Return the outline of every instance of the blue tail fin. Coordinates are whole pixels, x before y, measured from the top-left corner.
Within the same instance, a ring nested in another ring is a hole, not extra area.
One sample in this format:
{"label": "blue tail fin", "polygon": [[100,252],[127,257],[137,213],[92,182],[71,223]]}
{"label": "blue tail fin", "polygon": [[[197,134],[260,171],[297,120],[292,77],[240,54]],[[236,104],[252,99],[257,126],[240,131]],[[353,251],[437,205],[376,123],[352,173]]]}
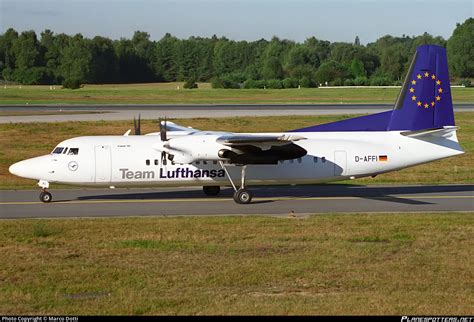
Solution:
{"label": "blue tail fin", "polygon": [[432,45],[424,45],[418,47],[414,56],[403,86],[393,110],[387,130],[419,130],[437,128],[454,125],[454,117],[450,87],[446,51],[443,47]]}
{"label": "blue tail fin", "polygon": [[393,110],[376,114],[359,117],[341,121],[294,130],[292,132],[360,131],[374,131],[421,130],[438,128],[455,125],[448,70],[446,51],[443,47],[432,45],[423,45],[418,47],[412,61],[403,86],[398,97]]}

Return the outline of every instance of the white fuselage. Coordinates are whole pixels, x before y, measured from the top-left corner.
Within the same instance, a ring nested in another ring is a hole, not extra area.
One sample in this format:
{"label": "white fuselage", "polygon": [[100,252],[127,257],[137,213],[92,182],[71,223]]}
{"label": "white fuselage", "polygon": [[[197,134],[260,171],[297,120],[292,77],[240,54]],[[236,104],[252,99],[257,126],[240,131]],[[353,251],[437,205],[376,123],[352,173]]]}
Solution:
{"label": "white fuselage", "polygon": [[[58,147],[78,149],[78,153],[73,155],[53,153],[17,163],[10,168],[11,172],[20,176],[55,183],[92,186],[135,186],[230,185],[229,179],[214,155],[202,156],[210,161],[200,161],[189,164],[173,164],[169,160],[165,166],[161,160],[161,152],[154,148],[160,139],[158,135],[145,136],[102,136],[78,137],[61,142]],[[374,175],[440,159],[464,153],[457,142],[455,131],[444,137],[432,137],[421,139],[401,135],[399,131],[387,132],[311,132],[303,133],[306,139],[294,142],[308,152],[306,156],[298,159],[282,161],[275,165],[248,165],[246,171],[246,184],[294,184],[327,182]],[[241,167],[227,166],[231,178],[239,183]]]}

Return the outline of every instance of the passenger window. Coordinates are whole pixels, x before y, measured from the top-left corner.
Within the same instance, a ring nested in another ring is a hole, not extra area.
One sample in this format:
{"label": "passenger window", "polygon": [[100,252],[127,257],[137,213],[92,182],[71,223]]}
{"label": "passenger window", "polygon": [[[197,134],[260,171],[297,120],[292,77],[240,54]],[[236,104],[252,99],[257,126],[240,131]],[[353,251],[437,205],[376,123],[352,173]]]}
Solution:
{"label": "passenger window", "polygon": [[316,163],[318,162],[318,157],[313,157],[313,162]]}
{"label": "passenger window", "polygon": [[200,161],[196,161],[195,164],[198,165],[200,164]]}
{"label": "passenger window", "polygon": [[294,159],[290,159],[290,161],[289,159],[290,163],[294,163]]}
{"label": "passenger window", "polygon": [[56,147],[53,151],[52,153],[55,154],[61,154],[64,149],[63,147]]}
{"label": "passenger window", "polygon": [[69,155],[78,155],[79,148],[70,148],[68,154]]}
{"label": "passenger window", "polygon": [[155,159],[154,162],[155,165],[158,165],[158,159]]}
{"label": "passenger window", "polygon": [[207,161],[204,160],[203,163],[205,165],[207,165]]}
{"label": "passenger window", "polygon": [[326,158],[324,157],[321,158],[323,163],[327,162],[326,161]]}
{"label": "passenger window", "polygon": [[150,165],[150,161],[148,158],[146,161],[146,165],[149,166]]}
{"label": "passenger window", "polygon": [[298,158],[297,161],[298,163],[302,163],[302,158]]}
{"label": "passenger window", "polygon": [[214,159],[213,164],[217,164],[217,161],[215,160]]}

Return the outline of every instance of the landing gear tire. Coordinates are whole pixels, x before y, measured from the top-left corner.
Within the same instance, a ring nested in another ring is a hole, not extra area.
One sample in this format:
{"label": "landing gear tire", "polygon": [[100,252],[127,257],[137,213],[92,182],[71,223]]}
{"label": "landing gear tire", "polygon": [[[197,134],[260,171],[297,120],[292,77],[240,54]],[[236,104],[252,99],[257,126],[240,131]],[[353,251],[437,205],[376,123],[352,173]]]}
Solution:
{"label": "landing gear tire", "polygon": [[233,197],[235,202],[239,204],[248,204],[250,203],[252,199],[252,194],[247,190],[242,188],[240,189],[239,189],[235,192]]}
{"label": "landing gear tire", "polygon": [[52,198],[52,197],[51,193],[47,192],[48,191],[44,191],[40,193],[39,198],[43,203],[47,203],[51,202]]}
{"label": "landing gear tire", "polygon": [[203,186],[203,191],[205,195],[210,196],[217,196],[220,192],[220,186]]}

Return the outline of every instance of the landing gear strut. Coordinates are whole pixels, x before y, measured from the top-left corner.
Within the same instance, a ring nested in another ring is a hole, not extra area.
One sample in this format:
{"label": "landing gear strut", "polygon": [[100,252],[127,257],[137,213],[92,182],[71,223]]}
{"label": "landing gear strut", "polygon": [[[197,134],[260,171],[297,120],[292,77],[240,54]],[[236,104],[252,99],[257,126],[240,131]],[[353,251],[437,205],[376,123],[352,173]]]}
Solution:
{"label": "landing gear strut", "polygon": [[241,180],[241,186],[238,190],[222,161],[220,161],[221,168],[222,167],[225,171],[227,176],[233,187],[235,192],[234,193],[233,198],[236,203],[241,204],[248,204],[251,202],[252,198],[252,194],[246,189],[245,184],[246,169],[246,165],[242,165]]}
{"label": "landing gear strut", "polygon": [[49,188],[49,182],[44,180],[40,180],[38,183],[38,184],[42,189],[42,191],[39,196],[40,201],[47,203],[51,202],[52,198],[52,194],[45,189]]}

